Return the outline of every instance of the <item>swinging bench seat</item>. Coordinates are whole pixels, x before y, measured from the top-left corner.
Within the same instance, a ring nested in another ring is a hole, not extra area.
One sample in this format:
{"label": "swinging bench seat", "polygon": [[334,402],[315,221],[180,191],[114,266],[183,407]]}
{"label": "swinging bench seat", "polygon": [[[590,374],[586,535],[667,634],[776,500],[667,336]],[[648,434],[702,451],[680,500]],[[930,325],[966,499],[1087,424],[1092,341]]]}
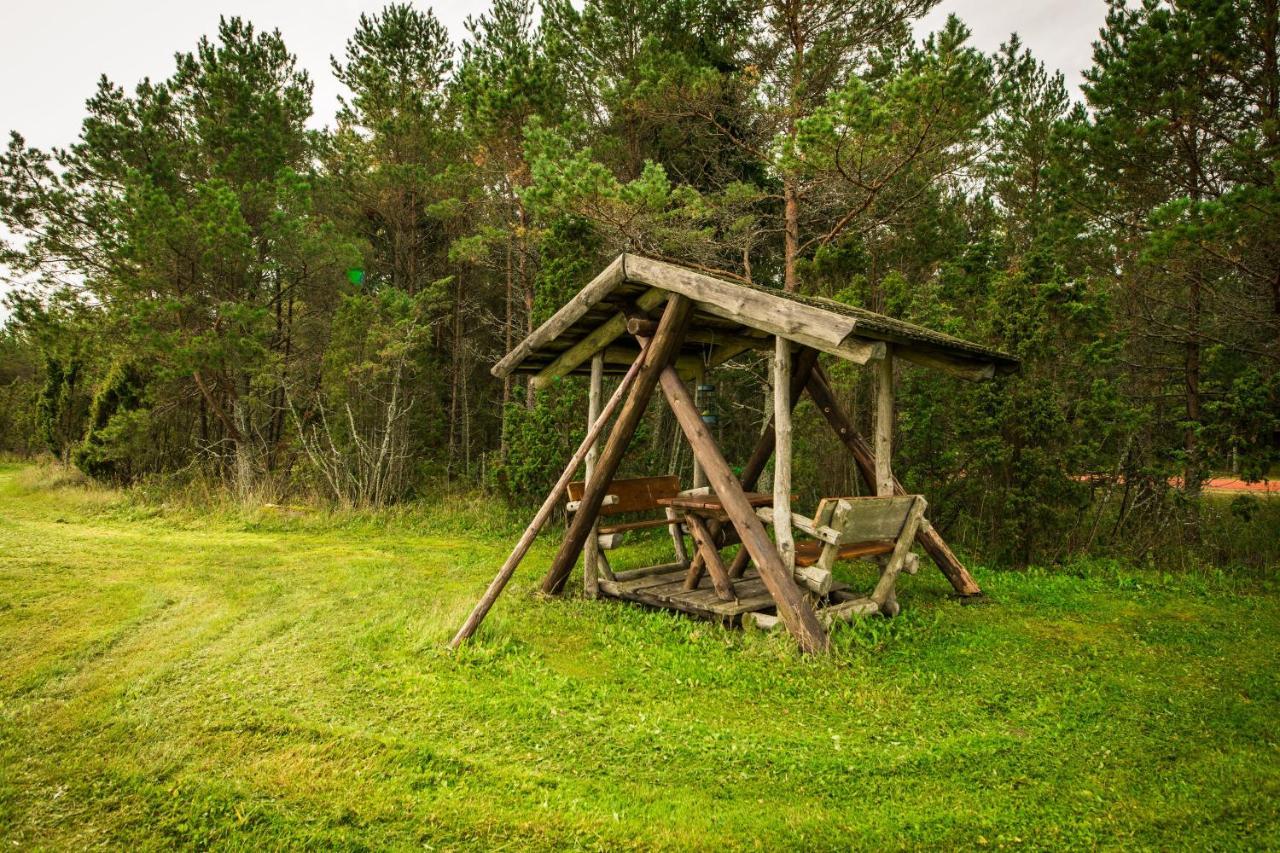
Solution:
{"label": "swinging bench seat", "polygon": [[[673,536],[679,536],[680,522],[661,501],[674,497],[681,491],[678,476],[666,476],[616,479],[611,482],[604,502],[599,512],[600,517],[629,513],[636,514],[658,512],[660,516],[600,525],[597,530],[601,546],[609,550],[621,544],[623,534],[630,531],[665,527],[673,529]],[[574,512],[585,491],[585,480],[568,483],[569,512]]]}
{"label": "swinging bench seat", "polygon": [[[810,581],[806,585],[824,592],[831,585],[831,570],[838,560],[881,557],[882,568],[880,580],[864,605],[848,605],[859,612],[877,612],[892,616],[898,612],[895,590],[896,579],[901,570],[914,575],[918,561],[910,550],[927,504],[922,496],[906,494],[890,496],[834,497],[821,499],[812,519],[792,512],[792,525],[813,539],[795,542],[795,565],[806,572],[802,577]],[[766,522],[772,523],[771,510],[761,509],[756,512]]]}

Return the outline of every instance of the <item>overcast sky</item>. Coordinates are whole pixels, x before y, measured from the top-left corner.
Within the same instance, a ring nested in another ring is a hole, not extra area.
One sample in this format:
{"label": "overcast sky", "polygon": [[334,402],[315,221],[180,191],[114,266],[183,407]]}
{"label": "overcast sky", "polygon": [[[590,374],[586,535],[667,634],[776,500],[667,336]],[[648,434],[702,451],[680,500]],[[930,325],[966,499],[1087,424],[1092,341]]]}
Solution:
{"label": "overcast sky", "polygon": [[[385,0],[225,0],[221,2],[188,2],[184,0],[50,0],[23,2],[5,0],[0,39],[0,130],[6,145],[9,131],[18,130],[30,143],[43,148],[67,145],[77,137],[85,100],[93,93],[100,73],[129,90],[141,77],[164,78],[172,72],[174,52],[191,50],[201,35],[214,32],[219,14],[243,16],[262,29],[277,28],[315,82],[315,126],[332,123],[340,88],[329,71],[329,55],[341,52],[360,12],[380,10]],[[939,27],[948,13],[955,13],[971,27],[975,45],[991,52],[1015,30],[1042,61],[1063,71],[1070,86],[1078,86],[1105,13],[1105,0],[945,0],[916,28],[919,34]],[[436,12],[458,41],[464,33],[463,20],[488,6],[483,0],[455,0],[433,4]]]}

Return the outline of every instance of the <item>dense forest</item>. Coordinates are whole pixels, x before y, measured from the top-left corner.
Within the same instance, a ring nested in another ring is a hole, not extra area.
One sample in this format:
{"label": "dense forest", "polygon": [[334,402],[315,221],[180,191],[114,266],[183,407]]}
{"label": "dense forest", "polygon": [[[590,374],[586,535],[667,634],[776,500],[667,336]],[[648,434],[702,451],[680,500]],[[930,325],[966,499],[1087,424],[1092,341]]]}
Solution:
{"label": "dense forest", "polygon": [[[104,77],[87,103],[80,136],[66,148],[38,151],[14,133],[0,161],[0,220],[11,235],[0,259],[18,285],[0,341],[0,451],[53,454],[93,478],[116,483],[217,483],[243,501],[303,496],[366,508],[426,495],[449,483],[525,500],[544,492],[584,433],[585,382],[573,379],[536,392],[522,379],[494,380],[488,367],[624,249],[738,280],[833,298],[998,347],[1022,360],[1021,371],[985,384],[900,366],[897,475],[930,497],[935,525],[990,562],[1017,565],[1107,552],[1169,565],[1198,560],[1257,565],[1275,555],[1275,511],[1263,500],[1202,495],[1211,474],[1264,479],[1280,459],[1280,86],[1277,0],[1111,0],[1080,101],[1013,37],[993,56],[972,48],[960,19],[931,34],[912,29],[937,0],[496,0],[456,45],[430,10],[395,4],[360,19],[331,64],[346,93],[334,128],[311,130],[312,84],[280,36],[233,17],[176,59],[171,77],[124,87]],[[748,360],[717,373],[721,442],[743,456],[767,418],[765,364]],[[863,487],[808,405],[797,411],[797,490],[846,495]],[[636,472],[689,474],[691,459],[667,413],[654,404],[628,464]],[[834,373],[850,409],[869,419],[870,379],[844,367]]]}

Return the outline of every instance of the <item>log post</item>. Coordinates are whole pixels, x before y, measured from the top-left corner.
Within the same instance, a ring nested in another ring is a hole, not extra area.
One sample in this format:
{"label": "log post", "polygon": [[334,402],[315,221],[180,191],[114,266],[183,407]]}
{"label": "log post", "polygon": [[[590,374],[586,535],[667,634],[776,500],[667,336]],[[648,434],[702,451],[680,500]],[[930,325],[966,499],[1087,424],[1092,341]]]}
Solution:
{"label": "log post", "polygon": [[775,445],[773,489],[773,507],[774,533],[780,558],[789,575],[795,570],[795,545],[792,530],[792,516],[790,499],[792,454],[792,434],[790,390],[791,366],[791,343],[786,339],[778,335],[775,339],[775,354],[772,362],[774,427]]}
{"label": "log post", "polygon": [[595,522],[608,488],[621,463],[624,454],[640,422],[660,375],[681,345],[693,304],[685,297],[674,295],[668,301],[654,336],[643,352],[644,363],[618,416],[616,423],[600,456],[594,476],[587,481],[578,511],[570,525],[565,537],[543,580],[541,589],[546,594],[558,594],[562,589]]}
{"label": "log post", "polygon": [[694,401],[675,369],[668,367],[662,371],[660,382],[664,394],[726,513],[741,537],[743,544],[759,568],[761,577],[775,602],[780,616],[805,653],[824,652],[828,646],[828,638],[812,607],[799,591],[791,574],[784,566],[773,543],[746,497],[741,484],[730,468],[698,414]]}
{"label": "log post", "polygon": [[720,557],[713,540],[702,519],[690,511],[684,516],[699,552],[703,555],[717,595],[722,601],[732,601],[737,597],[732,581],[728,578],[725,567]]}
{"label": "log post", "polygon": [[877,496],[892,496],[894,492],[894,478],[891,465],[892,455],[892,437],[894,418],[894,392],[893,387],[894,375],[892,350],[890,346],[883,357],[877,364],[876,409],[874,440],[875,492]]}
{"label": "log post", "polygon": [[[836,400],[828,379],[821,367],[817,366],[813,371],[806,386],[811,397],[838,437],[851,454],[864,480],[869,484],[876,484],[875,456],[869,445],[856,430],[852,422]],[[936,530],[923,518],[915,537],[950,582],[957,593],[963,596],[977,596],[982,594],[982,590]],[[894,478],[894,494],[907,494],[900,484]]]}
{"label": "log post", "polygon": [[641,372],[645,351],[640,355],[624,377],[597,419],[589,428],[586,436],[549,494],[493,580],[449,644],[454,649],[474,634],[524,557],[567,489],[568,484],[591,448],[595,446],[607,422],[617,408],[624,395]]}
{"label": "log post", "polygon": [[[774,452],[775,446],[775,436],[772,422],[765,429],[751,455],[744,465],[741,480],[744,489],[748,491],[755,489],[758,479]],[[819,351],[805,346],[792,357],[792,373],[789,385],[788,399],[792,410],[797,405],[812,373],[817,368]]]}
{"label": "log post", "polygon": [[728,576],[732,579],[737,579],[743,576],[750,562],[750,554],[744,547],[736,553],[732,562],[728,570]]}
{"label": "log post", "polygon": [[[598,560],[600,552],[596,538],[598,534],[598,519],[592,525],[585,548],[583,559],[584,594],[593,600],[599,596],[599,577]],[[588,406],[588,424],[594,424],[599,416],[603,383],[603,353],[597,353],[592,357]],[[585,464],[585,478],[588,482],[593,475],[599,455],[599,444],[593,444],[586,457]]]}

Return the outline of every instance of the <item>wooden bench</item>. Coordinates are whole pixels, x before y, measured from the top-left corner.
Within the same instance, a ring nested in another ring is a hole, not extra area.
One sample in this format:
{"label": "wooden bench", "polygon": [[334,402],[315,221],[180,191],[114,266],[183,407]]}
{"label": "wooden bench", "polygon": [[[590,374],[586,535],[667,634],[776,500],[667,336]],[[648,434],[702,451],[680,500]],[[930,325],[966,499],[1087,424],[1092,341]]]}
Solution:
{"label": "wooden bench", "polygon": [[[870,596],[864,599],[849,599],[829,608],[831,617],[879,612],[892,616],[898,613],[895,588],[897,576],[903,571],[914,574],[919,560],[910,551],[927,503],[921,495],[897,495],[881,497],[834,497],[821,500],[812,518],[792,513],[792,526],[814,540],[796,544],[796,566],[808,568],[810,584],[825,582],[829,588],[831,570],[837,560],[884,557],[880,579]],[[756,512],[766,522],[772,523],[772,509],[761,509]]]}
{"label": "wooden bench", "polygon": [[[600,512],[601,518],[625,514],[660,513],[657,517],[643,518],[598,526],[597,541],[600,548],[606,550],[617,548],[622,544],[626,533],[637,530],[667,527],[670,531],[678,562],[687,566],[689,561],[683,538],[683,524],[672,509],[658,502],[662,499],[670,499],[680,494],[680,479],[674,475],[652,477],[616,479],[611,482]],[[585,490],[585,481],[569,482],[567,511],[575,512]]]}

